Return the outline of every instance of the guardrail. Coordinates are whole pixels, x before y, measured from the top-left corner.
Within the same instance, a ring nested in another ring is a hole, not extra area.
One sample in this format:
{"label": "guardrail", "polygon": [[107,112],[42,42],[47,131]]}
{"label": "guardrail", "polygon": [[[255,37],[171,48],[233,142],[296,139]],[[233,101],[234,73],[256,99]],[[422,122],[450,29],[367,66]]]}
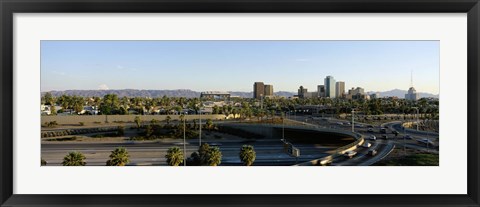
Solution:
{"label": "guardrail", "polygon": [[337,157],[342,156],[345,152],[346,151],[353,150],[355,149],[362,144],[363,144],[364,140],[364,136],[360,134],[356,133],[355,132],[357,140],[356,141],[349,144],[336,149],[335,151],[336,152],[331,155],[317,159],[295,165],[296,166],[302,166],[319,165],[323,162],[326,161],[330,161]]}

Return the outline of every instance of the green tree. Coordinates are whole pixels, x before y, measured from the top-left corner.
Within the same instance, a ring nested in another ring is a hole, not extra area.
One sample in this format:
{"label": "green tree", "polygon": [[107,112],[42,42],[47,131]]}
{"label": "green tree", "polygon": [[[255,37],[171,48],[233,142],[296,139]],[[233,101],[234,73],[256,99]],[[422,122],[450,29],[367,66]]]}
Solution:
{"label": "green tree", "polygon": [[207,162],[206,164],[210,166],[216,166],[220,164],[221,163],[222,155],[222,154],[219,148],[217,147],[211,147],[207,153]]}
{"label": "green tree", "polygon": [[199,147],[198,154],[198,155],[200,162],[199,164],[202,165],[206,165],[207,163],[207,155],[210,149],[210,147],[208,143],[201,143],[203,144]]}
{"label": "green tree", "polygon": [[118,126],[117,129],[117,135],[120,136],[124,136],[125,132],[125,127],[123,126]]}
{"label": "green tree", "polygon": [[184,157],[183,153],[180,149],[179,147],[172,147],[170,148],[169,148],[166,155],[165,154],[165,158],[167,158],[167,164],[171,166],[177,166],[184,162]]}
{"label": "green tree", "polygon": [[109,94],[105,95],[99,108],[102,113],[106,115],[110,115],[118,113],[119,108],[119,104],[120,102],[117,95],[115,94]]}
{"label": "green tree", "polygon": [[254,162],[256,158],[256,153],[253,146],[249,145],[243,145],[239,154],[240,160],[247,166],[251,166]]}
{"label": "green tree", "polygon": [[112,151],[109,157],[110,158],[106,163],[107,166],[124,166],[130,162],[129,159],[129,155],[127,150],[123,147],[119,147]]}
{"label": "green tree", "polygon": [[57,115],[56,107],[53,105],[51,105],[50,110],[50,114],[53,115]]}
{"label": "green tree", "polygon": [[136,122],[137,129],[139,129],[141,124],[141,118],[138,116],[137,115],[134,119],[135,124]]}
{"label": "green tree", "polygon": [[81,97],[73,96],[71,99],[71,103],[73,108],[75,112],[80,113],[82,110],[83,112],[84,103],[85,101],[83,97]]}
{"label": "green tree", "polygon": [[44,98],[43,97],[45,105],[53,105],[53,103],[54,103],[52,94],[50,92],[46,92],[48,93],[45,93]]}
{"label": "green tree", "polygon": [[75,152],[69,152],[64,158],[62,164],[64,166],[86,166],[85,157],[82,153],[74,151]]}

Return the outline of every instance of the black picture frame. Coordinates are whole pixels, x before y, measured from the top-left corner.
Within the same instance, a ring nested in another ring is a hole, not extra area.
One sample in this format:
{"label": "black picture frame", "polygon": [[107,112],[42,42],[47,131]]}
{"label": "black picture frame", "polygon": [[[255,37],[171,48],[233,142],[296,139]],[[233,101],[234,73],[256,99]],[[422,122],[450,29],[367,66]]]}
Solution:
{"label": "black picture frame", "polygon": [[[479,62],[480,58],[479,51],[480,46],[479,35],[480,5],[478,0],[358,0],[222,0],[101,0],[69,1],[65,0],[0,0],[1,20],[1,40],[0,61],[1,65],[0,104],[0,113],[1,117],[0,130],[1,137],[0,148],[0,206],[163,206],[380,206],[479,206],[479,132],[480,128],[478,123],[479,113]],[[205,13],[209,12],[216,13],[255,13],[259,12],[270,13],[314,13],[318,12],[341,13],[467,13],[468,23],[468,156],[468,193],[464,195],[364,195],[360,194],[352,195],[85,195],[27,195],[13,194],[13,110],[14,106],[13,98],[13,13],[114,13],[116,12],[141,13],[163,12],[170,13]]]}

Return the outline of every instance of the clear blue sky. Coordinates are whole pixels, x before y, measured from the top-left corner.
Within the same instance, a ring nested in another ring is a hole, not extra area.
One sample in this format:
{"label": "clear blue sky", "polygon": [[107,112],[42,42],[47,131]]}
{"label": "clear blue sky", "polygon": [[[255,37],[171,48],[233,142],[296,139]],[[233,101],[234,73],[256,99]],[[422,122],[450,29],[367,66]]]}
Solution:
{"label": "clear blue sky", "polygon": [[413,70],[413,86],[420,92],[439,93],[439,41],[434,41],[41,41],[41,91],[80,89],[84,90],[95,89],[190,89],[196,91],[214,90],[219,91],[253,91],[253,82],[258,81],[273,85],[275,91],[297,91],[300,84],[312,91],[316,91],[317,85],[322,85],[326,76],[331,75],[338,81],[345,81],[346,89],[359,86],[368,91],[385,91],[397,88],[407,90],[410,85],[410,75]]}

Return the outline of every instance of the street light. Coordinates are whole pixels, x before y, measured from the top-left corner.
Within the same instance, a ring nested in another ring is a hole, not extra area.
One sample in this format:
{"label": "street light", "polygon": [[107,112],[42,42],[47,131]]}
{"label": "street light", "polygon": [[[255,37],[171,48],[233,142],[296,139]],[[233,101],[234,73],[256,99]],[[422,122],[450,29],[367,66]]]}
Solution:
{"label": "street light", "polygon": [[200,99],[200,107],[199,122],[199,147],[201,146],[201,142],[202,130],[202,121],[201,117],[202,113],[201,108],[203,105]]}
{"label": "street light", "polygon": [[403,134],[404,138],[404,153],[406,157],[406,133],[405,126],[402,125],[403,130],[404,134],[403,132],[404,136]]}
{"label": "street light", "polygon": [[419,131],[419,108],[417,107],[411,107],[415,109],[416,109],[417,113],[417,117],[416,115],[417,120],[416,125],[416,130]]}
{"label": "street light", "polygon": [[186,166],[186,153],[187,155],[186,150],[186,132],[185,134],[186,128],[186,116],[184,116],[183,121],[183,130],[184,146],[184,166]]}
{"label": "street light", "polygon": [[282,113],[282,141],[285,142],[284,131],[284,121],[286,112],[285,114],[285,111],[283,115]]}
{"label": "street light", "polygon": [[260,102],[261,106],[262,111],[263,109],[263,94],[260,94],[261,100],[261,104]]}
{"label": "street light", "polygon": [[352,132],[354,132],[354,107],[351,112],[352,112]]}

